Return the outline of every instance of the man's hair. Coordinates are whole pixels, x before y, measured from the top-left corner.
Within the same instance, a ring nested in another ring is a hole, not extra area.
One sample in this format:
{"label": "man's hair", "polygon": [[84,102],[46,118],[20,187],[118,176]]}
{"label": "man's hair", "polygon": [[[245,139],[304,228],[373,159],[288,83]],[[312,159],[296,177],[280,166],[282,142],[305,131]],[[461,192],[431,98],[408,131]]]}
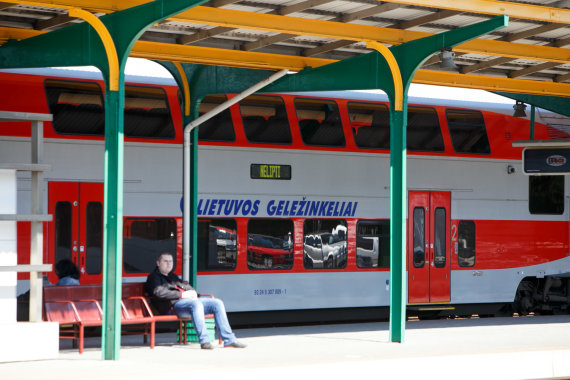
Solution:
{"label": "man's hair", "polygon": [[160,261],[162,257],[166,255],[170,255],[173,259],[174,257],[174,255],[172,253],[168,252],[164,252],[160,253],[157,257],[157,261]]}
{"label": "man's hair", "polygon": [[55,264],[54,270],[59,279],[66,277],[71,277],[75,279],[79,280],[81,274],[77,267],[71,260],[67,259],[62,259]]}

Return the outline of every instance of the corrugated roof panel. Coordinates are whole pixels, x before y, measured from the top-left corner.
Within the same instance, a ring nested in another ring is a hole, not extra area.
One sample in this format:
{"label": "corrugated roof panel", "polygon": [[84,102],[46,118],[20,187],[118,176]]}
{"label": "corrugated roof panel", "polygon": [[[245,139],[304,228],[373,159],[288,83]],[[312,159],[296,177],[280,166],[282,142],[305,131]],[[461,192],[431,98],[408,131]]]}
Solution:
{"label": "corrugated roof panel", "polygon": [[461,27],[465,26],[484,21],[489,19],[489,17],[480,16],[476,15],[462,13],[452,16],[436,21],[436,23],[443,25],[447,25],[455,27]]}
{"label": "corrugated roof panel", "polygon": [[396,20],[409,20],[425,16],[434,13],[431,11],[415,8],[405,7],[401,7],[396,9],[385,12],[378,15],[384,18],[390,18]]}
{"label": "corrugated roof panel", "polygon": [[537,34],[539,36],[545,38],[557,39],[570,37],[570,27],[564,27],[562,28],[543,33]]}
{"label": "corrugated roof panel", "polygon": [[351,13],[357,11],[355,10],[363,9],[363,4],[359,3],[344,1],[331,1],[331,2],[320,5],[312,8],[315,9],[332,12],[341,13]]}

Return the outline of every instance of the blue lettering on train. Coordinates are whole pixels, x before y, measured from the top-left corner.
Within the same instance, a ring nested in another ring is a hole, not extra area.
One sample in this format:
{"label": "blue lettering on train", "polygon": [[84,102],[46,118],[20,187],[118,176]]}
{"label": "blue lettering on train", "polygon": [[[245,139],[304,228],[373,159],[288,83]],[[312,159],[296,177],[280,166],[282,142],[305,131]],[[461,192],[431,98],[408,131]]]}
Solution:
{"label": "blue lettering on train", "polygon": [[[304,198],[300,200],[280,200],[276,199],[268,201],[265,209],[268,216],[313,217],[354,217],[356,213],[358,202],[346,201],[319,201],[307,200]],[[197,210],[199,216],[257,216],[261,207],[261,200],[257,199],[215,199],[201,199],[198,201]],[[181,199],[180,206],[182,211],[183,200]]]}

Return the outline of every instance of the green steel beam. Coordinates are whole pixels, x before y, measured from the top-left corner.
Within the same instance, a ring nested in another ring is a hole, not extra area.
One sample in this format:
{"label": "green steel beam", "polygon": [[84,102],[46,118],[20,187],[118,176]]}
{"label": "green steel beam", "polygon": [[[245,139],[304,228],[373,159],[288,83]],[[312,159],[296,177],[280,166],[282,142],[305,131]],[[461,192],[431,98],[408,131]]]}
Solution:
{"label": "green steel beam", "polygon": [[404,338],[406,315],[406,279],[405,275],[406,267],[406,211],[407,201],[406,157],[407,95],[409,87],[416,72],[429,57],[443,49],[450,49],[454,46],[506,26],[508,22],[508,16],[498,16],[489,20],[461,28],[413,41],[390,48],[397,62],[401,72],[404,91],[403,108],[401,112],[394,110],[393,101],[393,94],[388,94],[391,100],[392,106],[390,110],[391,126],[391,179],[390,190],[391,240],[390,303],[390,342],[403,342]]}
{"label": "green steel beam", "polygon": [[[390,194],[391,241],[390,252],[390,338],[391,342],[403,342],[405,329],[406,287],[406,214],[407,185],[406,178],[406,153],[407,92],[415,73],[428,58],[444,49],[450,49],[456,45],[508,25],[508,16],[498,16],[492,19],[476,24],[394,46],[389,49],[396,60],[401,74],[401,79],[393,77],[388,62],[389,58],[376,51],[368,54],[352,58],[317,68],[304,70],[295,75],[288,76],[267,87],[265,91],[297,91],[367,89],[377,89],[385,91],[390,100],[391,145]],[[403,90],[403,102],[401,111],[395,107],[397,83],[400,79]]]}
{"label": "green steel beam", "polygon": [[[376,51],[316,68],[308,68],[294,75],[289,75],[264,88],[263,92],[287,92],[379,89],[387,93],[390,100],[391,148],[390,193],[391,242],[390,255],[391,262],[390,279],[390,340],[394,342],[404,342],[406,300],[406,211],[407,205],[406,158],[407,92],[414,75],[425,60],[440,51],[506,26],[508,22],[508,16],[498,16],[487,21],[391,47],[389,51],[381,52]],[[215,93],[223,94],[241,92],[249,83],[249,79],[258,82],[268,75],[264,70],[258,70],[183,64],[189,86],[194,112],[187,122],[197,115],[198,104],[204,95]],[[168,62],[159,62],[171,72],[181,88],[183,82],[174,65]],[[196,255],[193,255],[192,277],[195,282]],[[397,88],[403,89],[403,99],[396,99]],[[196,182],[196,155],[191,173]],[[398,66],[400,77],[393,67],[394,63]],[[196,246],[193,242],[192,252],[196,252]],[[195,213],[192,221],[196,224]],[[192,197],[196,203],[196,193]]]}
{"label": "green steel beam", "polygon": [[[186,79],[190,94],[191,111],[188,116],[184,114],[185,105],[181,106],[183,123],[183,127],[198,117],[198,110],[200,102],[204,97],[210,94],[225,94],[240,93],[254,84],[266,79],[274,71],[217,66],[211,66],[185,63],[179,64],[184,73],[180,72],[174,63],[166,61],[156,61],[169,71],[176,81],[180,89],[184,89]],[[190,168],[184,168],[184,176],[190,176],[190,207],[191,219],[188,225],[184,220],[184,255],[190,254],[190,261],[188,270],[183,260],[183,278],[188,280],[193,287],[197,287],[197,233],[198,217],[197,213],[198,191],[198,127],[191,132],[190,160],[191,164]],[[184,198],[183,202],[188,201]]]}
{"label": "green steel beam", "polygon": [[529,104],[566,116],[570,117],[570,98],[566,98],[553,96],[539,95],[521,94],[517,93],[497,92],[492,92],[494,93],[503,96]]}
{"label": "green steel beam", "polygon": [[531,114],[530,119],[530,140],[534,140],[535,138],[535,105],[531,105],[531,111],[530,109]]}
{"label": "green steel beam", "polygon": [[79,23],[59,30],[16,42],[10,41],[0,47],[0,68],[10,68],[94,65],[100,69],[105,80],[105,192],[103,267],[103,305],[102,352],[104,360],[118,360],[119,356],[121,332],[120,322],[121,312],[122,251],[123,195],[123,180],[124,152],[123,148],[124,68],[130,50],[145,29],[157,22],[200,4],[206,0],[155,0],[155,1],[103,16],[100,19],[113,40],[118,55],[119,81],[116,91],[110,81],[110,66],[104,46],[96,31],[88,23]]}

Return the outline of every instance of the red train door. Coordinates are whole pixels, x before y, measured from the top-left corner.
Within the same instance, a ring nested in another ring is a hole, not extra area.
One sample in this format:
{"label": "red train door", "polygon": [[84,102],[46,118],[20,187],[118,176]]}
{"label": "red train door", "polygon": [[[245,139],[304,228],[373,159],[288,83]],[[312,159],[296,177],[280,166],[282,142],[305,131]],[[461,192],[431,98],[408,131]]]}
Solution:
{"label": "red train door", "polygon": [[[71,259],[78,267],[81,273],[80,283],[84,284],[91,283],[100,283],[102,279],[103,214],[103,183],[54,182],[50,182],[48,186],[48,203],[49,213],[53,215],[53,221],[48,224],[48,259],[50,263],[55,263],[64,258]],[[55,284],[58,280],[53,270],[48,276],[49,281]]]}
{"label": "red train door", "polygon": [[450,302],[450,192],[409,191],[408,222],[408,303],[441,303]]}

